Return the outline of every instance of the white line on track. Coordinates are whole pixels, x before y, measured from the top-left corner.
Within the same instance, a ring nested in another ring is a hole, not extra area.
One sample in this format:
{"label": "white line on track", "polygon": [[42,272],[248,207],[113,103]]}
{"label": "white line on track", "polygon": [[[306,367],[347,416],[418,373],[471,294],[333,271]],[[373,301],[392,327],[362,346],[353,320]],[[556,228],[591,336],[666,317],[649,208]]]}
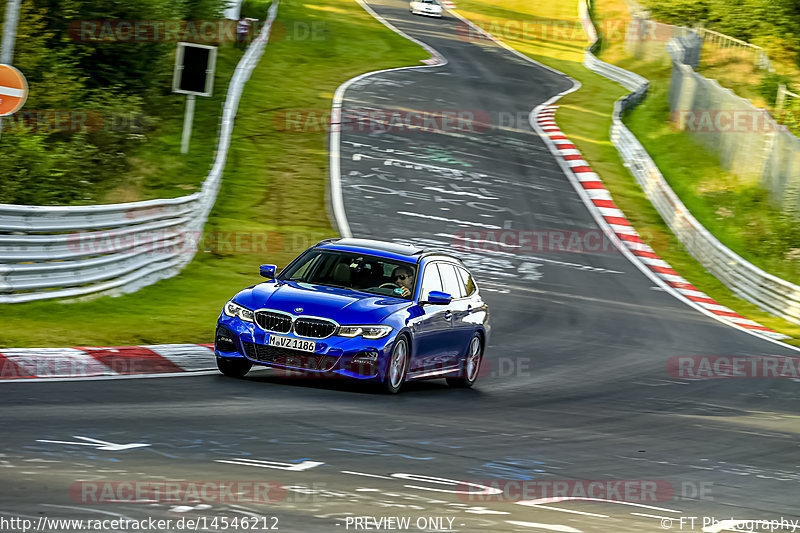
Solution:
{"label": "white line on track", "polygon": [[[368,13],[388,28],[407,39],[420,45],[430,53],[435,64],[386,69],[363,74],[350,79],[337,88],[333,101],[331,120],[335,117],[340,117],[345,92],[353,84],[364,79],[381,73],[434,68],[446,65],[448,61],[445,57],[432,47],[408,35],[375,12],[364,0],[356,0]],[[331,200],[335,222],[341,236],[347,238],[352,236],[344,205],[341,182],[341,168],[340,164],[341,148],[341,134],[336,128],[332,126],[330,137],[330,158]]]}
{"label": "white line on track", "polygon": [[582,531],[569,526],[557,524],[546,524],[530,522],[506,520],[505,522],[513,525],[559,532],[566,533],[582,533]]}
{"label": "white line on track", "polygon": [[365,473],[350,471],[340,471],[341,473],[361,476],[368,477],[384,479],[395,479],[390,477],[380,475]]}
{"label": "white line on track", "polygon": [[682,511],[643,504],[641,503],[607,499],[602,498],[580,497],[571,497],[566,496],[562,497],[541,498],[534,500],[526,500],[515,502],[518,504],[534,507],[538,507],[542,504],[575,501],[582,501],[606,503],[639,507],[654,510],[681,514]]}
{"label": "white line on track", "polygon": [[644,517],[651,518],[666,520],[672,520],[676,517],[671,517],[656,515],[644,513],[640,513],[632,512],[631,515],[640,516]]}
{"label": "white line on track", "polygon": [[454,219],[432,215],[427,215],[419,213],[401,211],[396,214],[401,215],[428,219],[446,222],[450,222],[462,225],[473,226],[499,230],[503,228],[498,226]]}
{"label": "white line on track", "polygon": [[[542,505],[529,505],[538,509],[543,509],[563,512],[571,514],[577,514],[585,516],[589,516],[599,518],[608,518],[608,515],[588,512],[562,508]],[[528,505],[527,503],[523,502],[515,502],[522,505]]]}

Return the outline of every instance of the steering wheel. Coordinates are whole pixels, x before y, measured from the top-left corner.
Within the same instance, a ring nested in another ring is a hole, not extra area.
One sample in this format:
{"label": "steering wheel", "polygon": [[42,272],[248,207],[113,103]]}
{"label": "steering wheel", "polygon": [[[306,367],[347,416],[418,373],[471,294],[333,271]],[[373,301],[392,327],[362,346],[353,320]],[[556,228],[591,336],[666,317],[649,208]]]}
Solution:
{"label": "steering wheel", "polygon": [[379,286],[379,288],[390,288],[394,289],[395,288],[399,288],[396,284],[388,282]]}

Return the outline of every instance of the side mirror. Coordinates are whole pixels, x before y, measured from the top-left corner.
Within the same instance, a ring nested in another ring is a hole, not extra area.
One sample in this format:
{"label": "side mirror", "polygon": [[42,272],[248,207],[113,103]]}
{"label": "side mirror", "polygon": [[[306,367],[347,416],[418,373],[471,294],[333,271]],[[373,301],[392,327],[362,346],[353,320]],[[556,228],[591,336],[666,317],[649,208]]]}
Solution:
{"label": "side mirror", "polygon": [[260,275],[268,279],[274,279],[276,272],[276,265],[260,265]]}
{"label": "side mirror", "polygon": [[431,291],[428,295],[427,300],[420,302],[424,304],[441,305],[446,305],[450,304],[452,300],[452,296],[447,293],[439,291]]}

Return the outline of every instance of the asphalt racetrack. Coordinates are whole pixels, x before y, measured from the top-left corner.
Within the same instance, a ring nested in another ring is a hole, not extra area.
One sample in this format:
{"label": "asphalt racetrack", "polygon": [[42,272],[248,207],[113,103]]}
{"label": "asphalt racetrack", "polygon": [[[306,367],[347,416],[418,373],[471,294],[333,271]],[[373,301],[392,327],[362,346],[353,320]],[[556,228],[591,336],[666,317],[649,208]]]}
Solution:
{"label": "asphalt racetrack", "polygon": [[[266,518],[246,529],[309,532],[357,531],[374,524],[354,519],[399,517],[377,531],[549,531],[576,532],[747,531],[736,520],[799,520],[800,468],[798,379],[683,379],[666,371],[675,356],[798,356],[797,352],[722,324],[694,310],[659,288],[615,248],[596,251],[521,253],[462,252],[491,307],[493,328],[482,376],[473,390],[449,389],[443,380],[408,384],[403,393],[391,397],[351,382],[282,378],[261,370],[240,381],[213,374],[179,378],[3,384],[0,465],[3,476],[0,518],[165,519]],[[571,80],[523,60],[490,42],[464,39],[457,19],[412,17],[404,1],[384,0],[369,4],[400,29],[434,47],[449,61],[446,66],[375,74],[352,85],[345,94],[344,109],[468,111],[489,121],[474,132],[445,127],[436,132],[405,128],[347,128],[341,139],[342,195],[353,235],[452,248],[467,230],[601,232],[546,146],[526,122],[531,109],[571,87]],[[120,492],[102,492],[120,481],[176,482],[274,482],[267,502],[244,492],[208,503],[176,502],[128,503]],[[544,501],[549,482],[563,482],[568,498]],[[596,480],[603,480],[604,498],[579,497]],[[466,491],[488,485],[505,491],[493,497]],[[616,480],[623,497],[606,489]],[[22,531],[0,520],[1,531]],[[527,498],[515,490],[525,485]]]}

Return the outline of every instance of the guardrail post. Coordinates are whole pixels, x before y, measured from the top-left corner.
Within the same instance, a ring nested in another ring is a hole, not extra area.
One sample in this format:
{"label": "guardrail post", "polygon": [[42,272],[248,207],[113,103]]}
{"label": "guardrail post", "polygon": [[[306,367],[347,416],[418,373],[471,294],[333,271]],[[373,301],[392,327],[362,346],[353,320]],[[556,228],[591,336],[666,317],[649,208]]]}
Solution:
{"label": "guardrail post", "polygon": [[688,116],[688,112],[692,110],[692,106],[697,82],[693,75],[693,70],[690,66],[680,63],[673,65],[680,70],[681,76],[681,83],[675,109],[672,109],[673,113],[677,113],[678,121],[678,127],[680,131],[685,131],[686,123]]}
{"label": "guardrail post", "polygon": [[2,49],[0,52],[0,64],[11,64],[13,56],[15,41],[17,24],[19,15],[20,0],[8,0],[7,2],[3,32],[2,45]]}

